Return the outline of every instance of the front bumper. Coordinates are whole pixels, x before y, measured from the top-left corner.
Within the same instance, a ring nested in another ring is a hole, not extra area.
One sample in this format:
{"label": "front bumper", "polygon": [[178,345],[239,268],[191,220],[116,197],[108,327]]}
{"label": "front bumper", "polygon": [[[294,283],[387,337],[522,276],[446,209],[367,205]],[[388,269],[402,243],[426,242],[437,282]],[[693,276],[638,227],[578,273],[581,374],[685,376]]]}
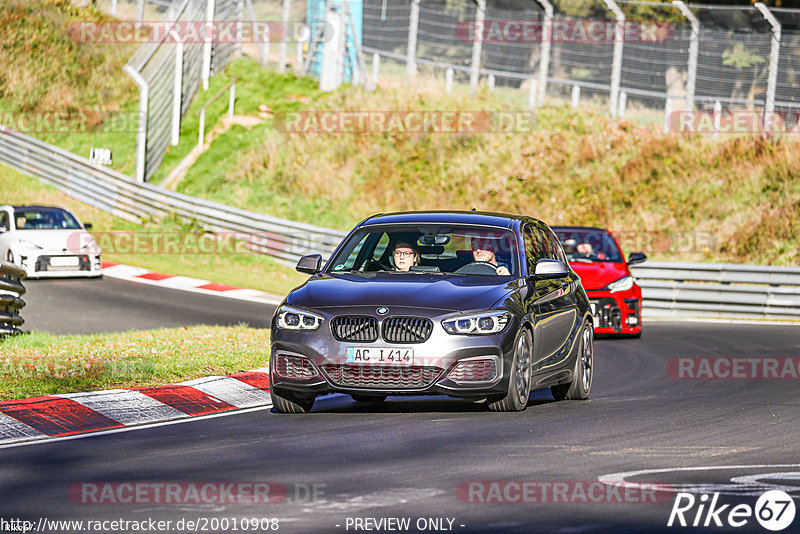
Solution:
{"label": "front bumper", "polygon": [[594,333],[599,334],[637,334],[641,332],[641,313],[642,303],[641,290],[637,284],[629,290],[615,293],[599,290],[585,290],[590,301],[594,318]]}
{"label": "front bumper", "polygon": [[26,272],[29,279],[40,278],[94,277],[98,277],[102,275],[100,254],[68,254],[61,251],[35,250],[27,250],[18,251],[15,255],[16,260]]}
{"label": "front bumper", "polygon": [[[367,310],[349,309],[325,313],[325,320],[317,330],[308,332],[273,329],[273,341],[271,346],[270,373],[273,388],[310,396],[318,396],[333,393],[357,394],[371,393],[383,395],[445,395],[468,398],[506,393],[508,386],[507,370],[511,369],[514,335],[519,324],[514,319],[501,334],[481,336],[452,335],[445,332],[441,324],[441,318],[452,316],[452,312],[440,315],[438,311],[402,310],[396,307],[391,310],[398,316],[425,316],[433,321],[433,332],[424,343],[390,343],[380,337],[374,342],[340,341],[334,338],[330,329],[331,319],[337,315],[368,315]],[[379,348],[412,348],[414,360],[412,366],[386,365],[355,365],[346,361],[347,347],[368,348],[373,351]],[[314,374],[306,378],[287,377],[286,361],[304,365],[306,374]],[[276,363],[282,367],[276,373]]]}

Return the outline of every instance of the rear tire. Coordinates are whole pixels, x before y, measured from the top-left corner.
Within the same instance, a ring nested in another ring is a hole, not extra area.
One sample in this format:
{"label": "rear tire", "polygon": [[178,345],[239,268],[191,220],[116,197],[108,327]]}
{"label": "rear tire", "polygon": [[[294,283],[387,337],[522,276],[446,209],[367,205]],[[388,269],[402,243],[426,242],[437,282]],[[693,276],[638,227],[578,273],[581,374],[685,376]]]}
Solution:
{"label": "rear tire", "polygon": [[374,403],[386,401],[387,395],[379,395],[357,394],[352,394],[351,396],[354,401],[361,403]]}
{"label": "rear tire", "polygon": [[497,400],[489,399],[488,406],[489,410],[497,412],[525,411],[530,393],[531,383],[532,338],[529,330],[523,328],[518,334],[515,344],[514,355],[511,367],[512,374],[509,378],[509,386],[506,396]]}
{"label": "rear tire", "polygon": [[593,377],[593,328],[590,323],[585,322],[581,331],[575,366],[573,371],[572,380],[570,383],[551,386],[551,393],[556,400],[584,400],[588,399],[591,388]]}
{"label": "rear tire", "polygon": [[288,392],[283,392],[279,393],[271,388],[270,394],[272,399],[273,405],[277,412],[282,413],[308,413],[311,409],[315,401],[315,397],[304,397]]}

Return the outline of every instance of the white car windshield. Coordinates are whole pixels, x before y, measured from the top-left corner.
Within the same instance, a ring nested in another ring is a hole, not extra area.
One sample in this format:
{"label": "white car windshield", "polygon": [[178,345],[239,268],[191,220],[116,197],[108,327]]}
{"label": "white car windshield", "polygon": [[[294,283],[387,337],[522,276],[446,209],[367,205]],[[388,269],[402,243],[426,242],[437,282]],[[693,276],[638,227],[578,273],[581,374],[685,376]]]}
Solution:
{"label": "white car windshield", "polygon": [[44,208],[22,208],[14,210],[14,217],[17,230],[40,230],[61,229],[78,230],[82,228],[76,219],[68,212],[62,209]]}

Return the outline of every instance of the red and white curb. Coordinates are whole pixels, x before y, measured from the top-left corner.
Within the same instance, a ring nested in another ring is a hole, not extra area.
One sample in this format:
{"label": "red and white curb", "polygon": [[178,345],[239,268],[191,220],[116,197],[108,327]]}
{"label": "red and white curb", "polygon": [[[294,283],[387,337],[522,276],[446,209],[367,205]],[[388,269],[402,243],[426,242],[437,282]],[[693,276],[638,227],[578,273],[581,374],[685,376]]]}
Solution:
{"label": "red and white curb", "polygon": [[226,376],[212,376],[160,387],[120,389],[82,393],[72,393],[0,402],[0,446],[25,441],[46,439],[169,421],[236,410],[271,406],[268,369],[264,368]]}
{"label": "red and white curb", "polygon": [[230,298],[247,301],[275,305],[279,305],[282,299],[276,295],[253,289],[249,289],[213,282],[206,280],[160,273],[137,267],[102,261],[102,274],[107,277],[184,291]]}

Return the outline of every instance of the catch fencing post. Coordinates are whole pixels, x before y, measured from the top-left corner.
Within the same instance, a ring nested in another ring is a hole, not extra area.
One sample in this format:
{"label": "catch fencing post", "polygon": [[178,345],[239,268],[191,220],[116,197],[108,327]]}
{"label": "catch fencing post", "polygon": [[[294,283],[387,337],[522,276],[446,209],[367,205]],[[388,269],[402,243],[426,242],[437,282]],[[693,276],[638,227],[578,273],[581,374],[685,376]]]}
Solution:
{"label": "catch fencing post", "polygon": [[110,13],[112,16],[116,17],[117,4],[117,0],[112,0],[111,4]]}
{"label": "catch fencing post", "polygon": [[532,110],[537,107],[538,90],[537,88],[539,84],[537,78],[530,78],[530,85],[528,97],[528,109]]}
{"label": "catch fencing post", "polygon": [[202,85],[204,90],[208,90],[211,67],[212,37],[213,33],[213,25],[215,10],[215,0],[207,0],[206,9],[206,16],[205,27],[206,33],[204,36],[203,44],[202,71]]}
{"label": "catch fencing post", "polygon": [[779,65],[779,59],[782,27],[780,23],[763,3],[757,1],[754,5],[761,13],[770,25],[772,29],[773,35],[771,45],[768,78],[768,83],[763,120],[763,127],[766,132],[770,131],[772,125],[775,101],[777,76]]}
{"label": "catch fencing post", "polygon": [[181,113],[182,87],[183,67],[184,45],[183,41],[173,27],[171,34],[176,43],[173,85],[172,127],[171,134],[171,144],[174,146],[179,144]]}
{"label": "catch fencing post", "polygon": [[473,32],[473,42],[471,66],[470,82],[473,92],[477,91],[480,75],[480,61],[482,49],[482,43],[484,36],[484,31],[486,4],[486,0],[476,0],[478,7],[476,16],[475,27],[477,31]]}
{"label": "catch fencing post", "polygon": [[372,72],[373,84],[377,85],[379,75],[380,65],[380,57],[379,53],[375,52],[372,58]]}
{"label": "catch fencing post", "polygon": [[685,18],[689,21],[691,29],[690,42],[688,56],[686,92],[686,105],[689,111],[694,111],[694,102],[696,87],[696,79],[698,60],[699,44],[700,28],[699,21],[684,2],[680,0],[674,0],[673,3],[680,11]]}
{"label": "catch fencing post", "polygon": [[713,111],[713,125],[714,131],[712,137],[714,140],[719,138],[721,123],[721,113],[722,109],[720,101],[715,101]]}
{"label": "catch fencing post", "polygon": [[[269,50],[271,38],[271,28],[268,23],[265,27],[266,35],[265,35],[259,31],[258,32],[254,31],[252,32],[255,39],[257,39],[260,59],[260,64],[266,66],[269,61]],[[252,3],[252,0],[245,0],[245,4],[250,17],[250,24],[252,29],[260,28],[260,21],[257,23]]]}
{"label": "catch fencing post", "polygon": [[544,30],[542,34],[542,38],[541,55],[539,68],[538,87],[538,104],[543,106],[546,93],[547,78],[549,69],[553,28],[554,9],[550,0],[535,0],[542,6],[545,11],[545,15]]}
{"label": "catch fencing post", "polygon": [[618,100],[618,110],[617,117],[620,118],[624,117],[626,111],[627,101],[627,94],[625,91],[621,91]]}
{"label": "catch fencing post", "polygon": [[236,89],[236,82],[234,81],[231,86],[229,98],[229,106],[228,115],[231,120],[234,116],[235,97]]}
{"label": "catch fencing post", "polygon": [[667,97],[666,100],[665,105],[664,132],[666,134],[670,132],[670,117],[673,111],[673,106],[671,97]]}
{"label": "catch fencing post", "polygon": [[571,93],[571,109],[577,109],[579,106],[580,93],[581,91],[580,86],[576,84],[573,87]]}
{"label": "catch fencing post", "polygon": [[489,75],[487,79],[487,84],[488,88],[490,91],[494,90],[496,82],[496,80],[494,74],[489,74]]}
{"label": "catch fencing post", "polygon": [[609,105],[612,118],[617,119],[618,103],[621,79],[621,72],[623,53],[623,47],[625,15],[614,0],[603,0],[608,9],[614,13],[616,20],[613,55],[611,80],[610,99]]}
{"label": "catch fencing post", "polygon": [[134,81],[139,88],[140,92],[139,109],[139,115],[137,129],[136,164],[136,173],[135,178],[139,183],[143,183],[145,179],[146,148],[147,134],[148,110],[149,88],[148,84],[137,70],[126,64],[123,69]]}
{"label": "catch fencing post", "polygon": [[451,67],[447,67],[445,74],[445,89],[447,95],[452,93],[454,78],[454,71]]}
{"label": "catch fencing post", "polygon": [[144,18],[145,4],[145,0],[138,0],[137,11],[137,21],[142,22]]}
{"label": "catch fencing post", "polygon": [[[289,20],[291,12],[291,0],[283,0],[282,11],[282,22],[283,26],[281,34],[281,41],[279,49],[279,58],[278,73],[284,73],[286,69],[287,53],[287,41],[290,22]],[[323,17],[323,23],[324,21],[324,15]]]}
{"label": "catch fencing post", "polygon": [[419,18],[420,0],[411,0],[410,13],[409,29],[407,50],[406,59],[406,72],[408,77],[414,77],[417,71],[416,58],[417,41],[418,35]]}

